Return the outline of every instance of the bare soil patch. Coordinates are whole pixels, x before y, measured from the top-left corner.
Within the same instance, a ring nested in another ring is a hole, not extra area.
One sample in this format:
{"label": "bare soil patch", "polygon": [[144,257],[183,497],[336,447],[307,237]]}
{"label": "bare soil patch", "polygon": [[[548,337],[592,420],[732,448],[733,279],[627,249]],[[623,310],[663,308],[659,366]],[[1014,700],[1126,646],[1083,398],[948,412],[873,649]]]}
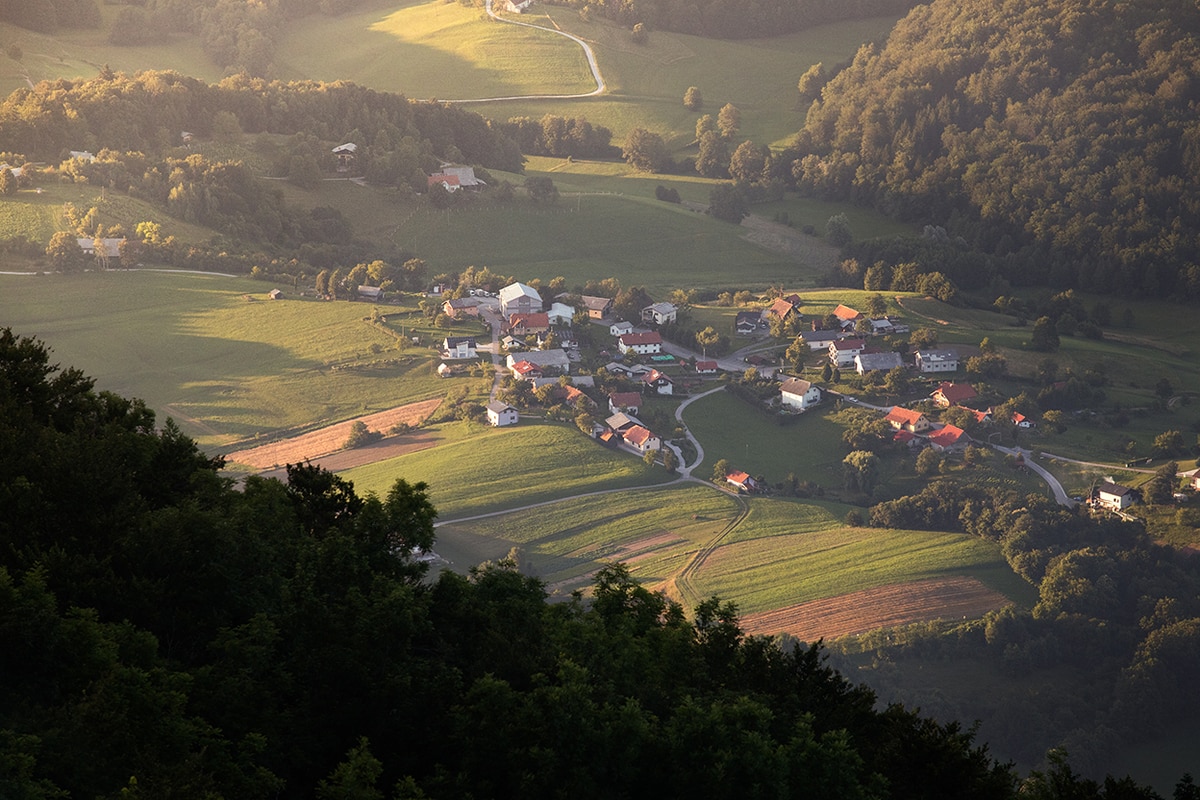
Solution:
{"label": "bare soil patch", "polygon": [[[366,446],[350,450],[342,450],[322,456],[309,459],[313,464],[332,472],[339,472],[434,447],[438,443],[431,434],[422,432],[400,436],[389,437]],[[295,461],[280,462],[280,467],[263,470],[257,474],[266,477],[274,477],[286,481],[286,470],[283,465],[287,463],[300,463]]]}
{"label": "bare soil patch", "polygon": [[[408,435],[395,440],[386,439],[372,446],[349,451],[340,452],[350,434],[351,426],[358,421],[364,422],[370,430],[384,433],[398,423],[418,424],[431,414],[443,400],[439,398],[401,406],[332,425],[306,434],[231,453],[227,457],[227,462],[247,465],[260,470],[271,470],[289,463],[300,463],[306,460],[315,460],[334,454],[365,459],[337,469],[342,469],[384,459],[412,451],[410,446],[420,441],[420,436]],[[401,452],[383,456],[379,451],[390,447],[401,448]],[[328,458],[321,462],[329,469],[335,469]]]}
{"label": "bare soil patch", "polygon": [[769,635],[786,632],[800,640],[812,642],[822,638],[831,639],[873,630],[938,619],[975,618],[1010,604],[1009,599],[973,578],[955,577],[897,584],[799,604],[742,618],[742,627],[749,634]]}
{"label": "bare soil patch", "polygon": [[790,227],[752,214],[742,220],[741,226],[747,230],[742,237],[759,246],[813,267],[825,270],[830,269],[837,264],[840,257],[840,250],[812,236],[807,235]]}

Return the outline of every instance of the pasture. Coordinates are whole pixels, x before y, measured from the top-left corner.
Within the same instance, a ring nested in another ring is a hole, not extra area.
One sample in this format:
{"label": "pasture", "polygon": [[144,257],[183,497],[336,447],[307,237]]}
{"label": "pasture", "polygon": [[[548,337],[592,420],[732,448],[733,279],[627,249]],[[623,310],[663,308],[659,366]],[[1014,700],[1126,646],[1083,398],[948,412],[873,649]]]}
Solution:
{"label": "pasture", "polygon": [[0,276],[0,318],[20,335],[38,336],[53,348],[55,360],[94,376],[98,388],[142,399],[162,417],[171,416],[206,449],[215,450],[440,395],[448,386],[435,374],[432,350],[402,345],[398,334],[370,322],[370,304],[292,299],[265,301],[265,293],[273,285],[245,278],[142,271],[115,271],[66,276],[49,275]]}

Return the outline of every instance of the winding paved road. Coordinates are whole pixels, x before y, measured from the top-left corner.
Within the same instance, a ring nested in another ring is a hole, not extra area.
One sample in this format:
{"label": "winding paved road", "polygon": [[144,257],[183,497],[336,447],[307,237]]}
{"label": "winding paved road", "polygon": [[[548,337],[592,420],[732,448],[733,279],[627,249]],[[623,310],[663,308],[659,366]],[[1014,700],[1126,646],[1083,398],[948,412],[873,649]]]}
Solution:
{"label": "winding paved road", "polygon": [[446,101],[455,104],[480,103],[538,99],[579,99],[597,96],[603,94],[607,88],[601,73],[593,50],[585,40],[571,33],[534,24],[510,19],[499,15],[493,10],[493,0],[487,0],[486,5],[487,14],[496,21],[535,29],[563,36],[575,42],[582,48],[597,88],[590,92],[575,94],[545,95],[530,95],[456,100]]}

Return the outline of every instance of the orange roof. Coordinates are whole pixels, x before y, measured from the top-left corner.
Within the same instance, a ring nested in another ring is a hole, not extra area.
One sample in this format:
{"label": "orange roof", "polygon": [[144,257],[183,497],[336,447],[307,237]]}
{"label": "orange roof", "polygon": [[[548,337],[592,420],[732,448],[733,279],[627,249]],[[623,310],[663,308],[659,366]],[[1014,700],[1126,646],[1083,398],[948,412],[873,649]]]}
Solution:
{"label": "orange roof", "polygon": [[777,316],[782,319],[795,311],[793,304],[782,298],[777,298],[771,305],[768,310]]}
{"label": "orange roof", "polygon": [[550,323],[548,313],[541,312],[535,313],[519,313],[511,315],[509,319],[511,329],[520,325],[527,327],[549,327]]}
{"label": "orange roof", "polygon": [[896,432],[893,437],[893,441],[904,443],[912,441],[916,439],[916,435],[906,430],[902,429]]}
{"label": "orange roof", "polygon": [[613,406],[618,408],[625,407],[637,407],[641,405],[642,399],[640,394],[636,392],[614,392],[609,395],[610,402]]}
{"label": "orange roof", "polygon": [[729,482],[741,485],[745,484],[749,480],[751,476],[747,473],[743,471],[735,471],[727,474],[726,479]]}
{"label": "orange roof", "polygon": [[860,350],[864,349],[866,345],[864,340],[858,339],[847,339],[843,340],[835,340],[831,342],[831,347],[835,350],[839,351],[844,350]]}
{"label": "orange roof", "polygon": [[984,422],[990,415],[990,409],[986,411],[981,411],[963,406],[959,405],[954,407],[970,412],[978,422]]}
{"label": "orange roof", "polygon": [[633,445],[640,445],[644,444],[654,437],[653,433],[644,427],[636,425],[624,432],[624,438]]}
{"label": "orange roof", "polygon": [[696,371],[713,371],[717,370],[719,366],[717,361],[710,361],[699,360],[695,362],[695,367]]}
{"label": "orange roof", "polygon": [[446,174],[435,174],[428,177],[428,186],[431,186],[435,184],[442,183],[452,186],[460,186],[460,180],[458,176]]}
{"label": "orange roof", "polygon": [[861,313],[845,305],[840,304],[834,309],[833,313],[839,320],[846,321],[851,321],[859,319],[862,316]]}
{"label": "orange roof", "polygon": [[943,447],[952,445],[957,443],[965,433],[962,429],[950,424],[946,424],[937,432],[928,438],[933,443]]}
{"label": "orange roof", "polygon": [[512,371],[521,375],[527,375],[533,372],[537,372],[540,373],[540,369],[529,361],[523,360],[513,364]]}
{"label": "orange roof", "polygon": [[905,425],[916,425],[922,416],[922,412],[905,409],[896,405],[884,418],[891,423]]}

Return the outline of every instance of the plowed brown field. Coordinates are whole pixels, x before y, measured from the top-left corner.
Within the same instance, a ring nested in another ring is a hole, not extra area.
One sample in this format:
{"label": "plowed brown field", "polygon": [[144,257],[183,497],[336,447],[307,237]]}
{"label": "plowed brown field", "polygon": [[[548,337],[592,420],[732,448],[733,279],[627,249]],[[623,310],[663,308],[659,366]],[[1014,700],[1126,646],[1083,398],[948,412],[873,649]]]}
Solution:
{"label": "plowed brown field", "polygon": [[956,577],[897,584],[799,604],[776,610],[747,616],[742,619],[742,626],[746,633],[768,635],[785,632],[800,640],[811,642],[821,638],[830,639],[876,629],[938,619],[974,618],[1009,604],[1009,599],[973,578]]}
{"label": "plowed brown field", "polygon": [[406,405],[339,423],[302,435],[264,445],[231,453],[226,458],[227,462],[247,465],[260,470],[267,470],[286,464],[313,460],[340,451],[350,434],[351,427],[355,421],[363,421],[371,431],[385,432],[401,421],[414,426],[430,415],[441,402],[439,398]]}

